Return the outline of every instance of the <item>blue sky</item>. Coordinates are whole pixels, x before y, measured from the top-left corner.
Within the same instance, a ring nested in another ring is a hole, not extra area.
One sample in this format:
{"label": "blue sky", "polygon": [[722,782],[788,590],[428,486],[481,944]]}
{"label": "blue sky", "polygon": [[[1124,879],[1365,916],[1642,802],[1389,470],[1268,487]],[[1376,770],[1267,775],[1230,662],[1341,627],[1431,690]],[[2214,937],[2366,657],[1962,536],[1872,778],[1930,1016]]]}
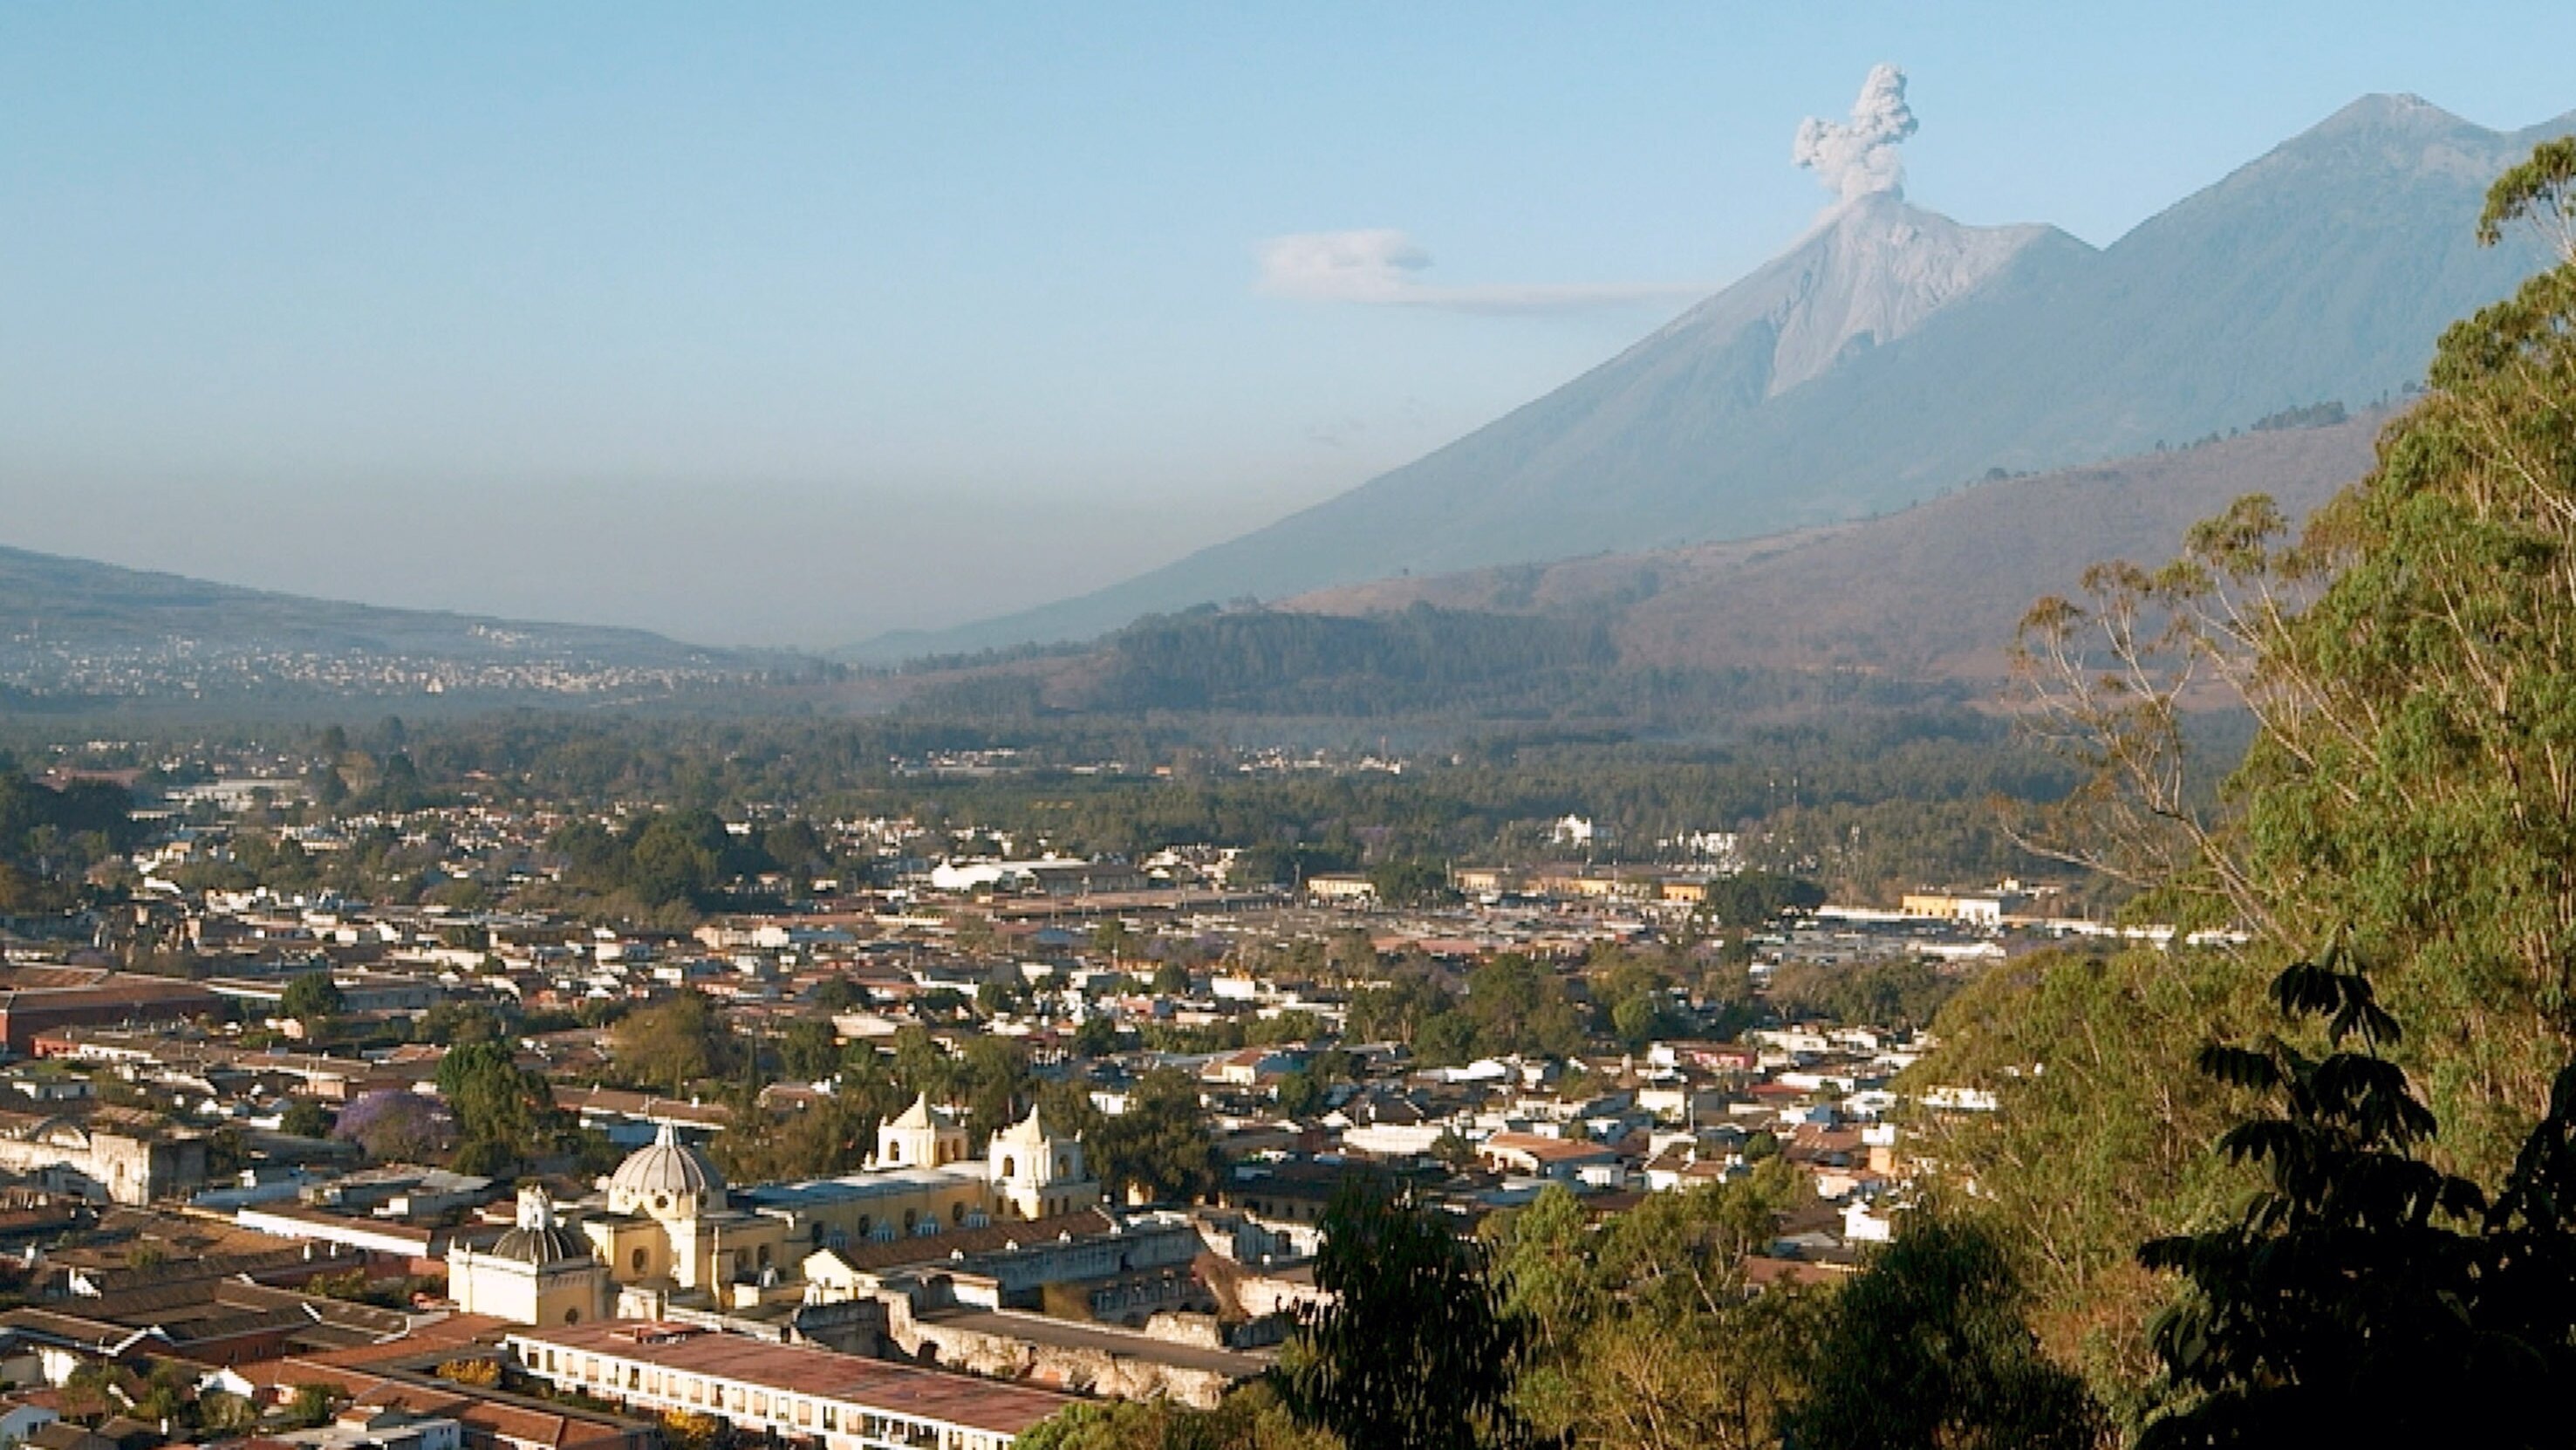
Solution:
{"label": "blue sky", "polygon": [[[2051,221],[2099,244],[2367,91],[2411,90],[2485,125],[2518,128],[2576,107],[2576,6],[2554,5],[1134,6],[149,6],[16,3],[0,19],[0,542],[339,598],[644,625],[700,640],[830,645],[891,628],[955,622],[1105,584],[1397,465],[1574,375],[1781,248],[1826,199],[1788,154],[1800,118],[1842,115],[1871,64],[1903,66],[1922,130],[1903,147],[1911,198],[1970,222]],[[1284,235],[1400,231],[1420,285],[1551,304],[1506,311],[1337,301],[1259,285],[1264,245]]]}

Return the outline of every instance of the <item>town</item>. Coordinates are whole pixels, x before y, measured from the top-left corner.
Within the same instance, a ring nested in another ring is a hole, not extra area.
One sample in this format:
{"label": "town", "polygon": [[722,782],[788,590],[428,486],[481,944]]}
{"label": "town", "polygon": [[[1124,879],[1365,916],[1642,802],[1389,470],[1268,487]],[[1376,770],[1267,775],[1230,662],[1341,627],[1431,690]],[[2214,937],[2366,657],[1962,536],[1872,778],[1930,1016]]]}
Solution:
{"label": "town", "polygon": [[[337,765],[249,751],[154,774],[81,767],[101,745],[65,752],[30,792],[117,799],[122,818],[54,847],[96,887],[82,905],[6,919],[0,1107],[8,1434],[56,1450],[149,1444],[248,1425],[310,1447],[644,1446],[726,1433],[842,1445],[998,1447],[1083,1399],[1214,1405],[1266,1375],[1308,1308],[1326,1212],[1352,1184],[1405,1187],[1465,1234],[1553,1198],[1606,1222],[1650,1199],[1764,1178],[1780,1190],[1767,1234],[1735,1266],[1748,1293],[1836,1282],[1887,1239],[1923,1168],[1918,1124],[1994,1111],[1990,1092],[1913,1078],[1933,1012],[1965,975],[2075,934],[2144,934],[2063,914],[2053,885],[1910,894],[1884,906],[1835,903],[1802,879],[1748,868],[1736,834],[1700,831],[1655,842],[1664,864],[1624,863],[1607,826],[1570,814],[1524,833],[1555,860],[1243,881],[1238,847],[1178,846],[1132,860],[1062,855],[969,822],[895,819],[699,821],[641,806],[611,816],[457,803],[332,810]],[[571,891],[610,854],[726,909],[616,925]],[[1010,770],[1012,751],[895,768],[897,773]],[[1402,774],[1400,763],[1314,758],[1308,769]]]}

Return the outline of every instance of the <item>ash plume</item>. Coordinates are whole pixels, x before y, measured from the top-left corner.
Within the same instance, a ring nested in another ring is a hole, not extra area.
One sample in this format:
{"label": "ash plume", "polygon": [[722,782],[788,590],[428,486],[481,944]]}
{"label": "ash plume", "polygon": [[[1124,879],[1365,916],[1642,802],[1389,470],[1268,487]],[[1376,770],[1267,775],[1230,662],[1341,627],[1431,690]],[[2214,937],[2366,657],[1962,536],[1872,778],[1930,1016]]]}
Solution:
{"label": "ash plume", "polygon": [[1844,202],[1875,193],[1902,194],[1903,170],[1897,147],[1919,127],[1905,99],[1906,77],[1896,66],[1881,63],[1870,71],[1845,123],[1809,117],[1800,124],[1793,145],[1793,159],[1798,166],[1816,171],[1819,180]]}

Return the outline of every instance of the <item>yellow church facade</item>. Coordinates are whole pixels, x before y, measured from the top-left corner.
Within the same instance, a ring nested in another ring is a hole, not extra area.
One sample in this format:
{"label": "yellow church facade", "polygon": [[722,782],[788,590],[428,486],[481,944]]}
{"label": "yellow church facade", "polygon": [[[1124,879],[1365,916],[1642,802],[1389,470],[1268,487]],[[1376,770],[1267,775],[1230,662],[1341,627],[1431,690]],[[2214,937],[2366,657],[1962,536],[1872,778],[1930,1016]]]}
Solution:
{"label": "yellow church facade", "polygon": [[451,1293],[463,1308],[524,1324],[574,1323],[611,1313],[621,1301],[633,1315],[655,1314],[676,1299],[730,1307],[794,1289],[809,1255],[824,1250],[1079,1211],[1102,1201],[1078,1138],[1049,1132],[1036,1112],[993,1135],[980,1159],[970,1152],[966,1130],[953,1114],[921,1099],[879,1128],[876,1154],[864,1171],[842,1177],[731,1190],[708,1155],[663,1128],[655,1142],[629,1156],[602,1185],[604,1199],[568,1223],[557,1218],[551,1200],[522,1198],[520,1225],[487,1252],[459,1249],[450,1254]]}

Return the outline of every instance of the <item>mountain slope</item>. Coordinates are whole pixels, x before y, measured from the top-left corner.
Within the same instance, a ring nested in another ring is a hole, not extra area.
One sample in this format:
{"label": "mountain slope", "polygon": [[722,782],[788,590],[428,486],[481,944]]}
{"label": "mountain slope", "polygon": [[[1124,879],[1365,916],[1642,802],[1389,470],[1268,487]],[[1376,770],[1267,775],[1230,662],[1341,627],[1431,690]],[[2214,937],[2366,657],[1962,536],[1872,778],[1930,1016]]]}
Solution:
{"label": "mountain slope", "polygon": [[[2570,130],[2567,119],[2515,134],[2485,130],[2411,97],[2368,97],[2095,252],[2061,233],[2033,228],[1972,279],[1870,346],[1835,345],[1823,371],[1799,378],[1816,357],[1771,320],[1783,266],[1807,253],[1815,238],[1602,367],[1425,458],[1276,524],[1096,594],[929,639],[880,642],[870,654],[1089,637],[1143,613],[1244,596],[1276,597],[1373,578],[1756,535],[1889,512],[1990,473],[2070,466],[2221,432],[2280,410],[2332,399],[2357,407],[2412,387],[2446,323],[2510,290],[2539,259],[2531,245],[2478,249],[2471,233],[2487,182],[2541,138]],[[1823,296],[1868,296],[1904,250],[1852,248]]]}
{"label": "mountain slope", "polygon": [[786,657],[702,649],[639,630],[519,622],[317,600],[0,547],[0,688],[18,699],[289,694],[579,694],[708,683],[780,667]]}
{"label": "mountain slope", "polygon": [[1608,618],[1621,667],[1692,670],[1850,670],[1918,680],[1998,681],[2019,618],[2039,596],[2071,592],[2089,564],[2116,557],[2151,564],[2173,556],[2188,528],[2250,492],[2268,493],[2296,520],[2368,470],[2384,412],[2323,426],[2269,429],[2189,448],[1989,484],[1882,518],[1757,539],[1349,586],[1287,601],[1281,609],[1347,616],[1385,615],[1421,604],[1449,610]]}
{"label": "mountain slope", "polygon": [[914,710],[1001,718],[1059,711],[1127,717],[1166,712],[1345,720],[1606,722],[1697,730],[1734,719],[1796,720],[1855,710],[1996,699],[2006,679],[2016,625],[2037,598],[2074,591],[2088,566],[2110,557],[2152,564],[2173,556],[2190,526],[2250,492],[2268,492],[2291,519],[2303,518],[2370,467],[2385,412],[2304,426],[2281,422],[2242,436],[2074,470],[2007,479],[1886,517],[1752,540],[1373,582],[1249,610],[1198,609],[1144,619],[1082,652],[904,676]]}

